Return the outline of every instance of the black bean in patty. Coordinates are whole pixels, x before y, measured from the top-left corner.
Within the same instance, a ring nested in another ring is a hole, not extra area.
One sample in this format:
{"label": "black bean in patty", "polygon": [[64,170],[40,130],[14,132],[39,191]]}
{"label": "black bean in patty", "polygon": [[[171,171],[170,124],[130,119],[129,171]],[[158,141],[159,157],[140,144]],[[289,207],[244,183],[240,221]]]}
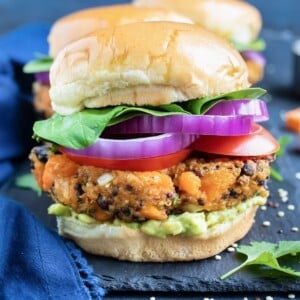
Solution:
{"label": "black bean in patty", "polygon": [[250,176],[254,175],[254,168],[250,165],[251,164],[245,163],[243,167],[242,166],[241,174],[244,175]]}
{"label": "black bean in patty", "polygon": [[129,207],[124,207],[126,208],[122,208],[122,213],[126,216],[128,217],[131,216],[131,211]]}
{"label": "black bean in patty", "polygon": [[235,190],[231,189],[229,195],[230,196],[234,198],[238,198],[239,196],[239,195]]}
{"label": "black bean in patty", "polygon": [[97,204],[98,202],[99,207],[105,210],[108,210],[109,209],[109,205],[113,204],[114,200],[111,198],[106,199],[102,196],[100,194],[97,200]]}
{"label": "black bean in patty", "polygon": [[37,158],[40,162],[45,163],[47,162],[49,157],[48,153],[48,149],[43,146],[39,146],[34,148],[34,153],[35,153]]}
{"label": "black bean in patty", "polygon": [[132,185],[128,184],[126,186],[126,190],[129,191],[133,191],[134,189]]}
{"label": "black bean in patty", "polygon": [[80,183],[76,183],[74,186],[75,191],[76,189],[76,194],[77,198],[81,198],[80,197],[84,192],[81,184]]}
{"label": "black bean in patty", "polygon": [[118,186],[114,186],[112,189],[112,196],[114,197],[118,195],[119,193],[119,187]]}
{"label": "black bean in patty", "polygon": [[200,206],[206,205],[205,204],[205,203],[203,199],[198,199],[197,201]]}
{"label": "black bean in patty", "polygon": [[258,185],[263,186],[267,191],[268,189],[268,184],[267,180],[259,180],[257,181]]}

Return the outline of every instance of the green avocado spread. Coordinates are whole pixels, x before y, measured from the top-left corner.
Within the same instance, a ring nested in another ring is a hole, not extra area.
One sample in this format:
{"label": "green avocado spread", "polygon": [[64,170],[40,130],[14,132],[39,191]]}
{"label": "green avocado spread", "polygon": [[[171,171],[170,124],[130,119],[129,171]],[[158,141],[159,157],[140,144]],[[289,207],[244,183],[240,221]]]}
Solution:
{"label": "green avocado spread", "polygon": [[[177,215],[170,215],[167,219],[162,221],[150,220],[138,223],[139,222],[132,222],[128,223],[118,219],[111,222],[102,222],[105,224],[110,224],[116,226],[126,226],[133,229],[139,229],[146,234],[162,238],[171,235],[175,236],[177,235],[190,236],[203,235],[209,231],[211,232],[217,229],[218,226],[232,221],[249,208],[253,206],[257,206],[264,205],[267,199],[257,196],[239,204],[237,206],[220,211],[206,212],[187,212]],[[86,224],[95,225],[102,224],[88,215],[75,213],[71,208],[61,204],[55,203],[48,208],[48,213],[54,215],[74,218]]]}

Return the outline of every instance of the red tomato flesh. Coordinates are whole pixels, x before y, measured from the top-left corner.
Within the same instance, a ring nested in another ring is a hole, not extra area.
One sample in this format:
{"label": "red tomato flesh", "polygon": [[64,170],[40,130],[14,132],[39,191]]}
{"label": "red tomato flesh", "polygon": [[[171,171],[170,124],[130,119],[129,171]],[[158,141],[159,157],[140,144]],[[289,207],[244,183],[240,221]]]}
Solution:
{"label": "red tomato flesh", "polygon": [[[191,151],[190,149],[184,149],[177,152],[166,155],[149,158],[137,159],[109,159],[87,156],[73,155],[75,154],[65,153],[70,159],[80,164],[85,165],[89,165],[101,168],[109,169],[114,170],[137,171],[153,171],[168,168],[182,161],[187,158]],[[61,149],[62,153],[64,151]]]}
{"label": "red tomato flesh", "polygon": [[192,144],[192,149],[204,152],[221,155],[234,156],[264,156],[268,155],[273,154],[279,150],[280,146],[276,139],[264,128],[258,124],[254,124],[253,129],[251,133],[247,135],[235,136],[221,136],[203,135]]}

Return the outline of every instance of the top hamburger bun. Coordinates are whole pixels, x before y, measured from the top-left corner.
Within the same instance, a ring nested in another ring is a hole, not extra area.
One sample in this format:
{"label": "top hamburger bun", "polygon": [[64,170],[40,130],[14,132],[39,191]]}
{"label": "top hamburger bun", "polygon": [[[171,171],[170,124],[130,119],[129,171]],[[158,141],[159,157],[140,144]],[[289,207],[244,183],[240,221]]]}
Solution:
{"label": "top hamburger bun", "polygon": [[191,20],[176,13],[163,8],[138,7],[131,5],[114,5],[116,6],[97,7],[79,11],[66,16],[58,20],[52,27],[48,37],[49,47],[49,56],[56,57],[59,51],[65,46],[71,42],[76,40],[92,32],[102,28],[112,27],[128,23],[147,21],[158,21],[160,20],[189,23],[193,23]]}
{"label": "top hamburger bun", "polygon": [[134,4],[142,6],[154,6],[167,8],[186,16],[193,20],[196,24],[201,26],[224,37],[225,38],[240,43],[248,43],[255,39],[261,30],[262,24],[261,16],[258,10],[253,6],[245,2],[237,0],[189,0],[185,1],[179,0],[134,0]]}
{"label": "top hamburger bun", "polygon": [[[56,57],[59,51],[65,46],[71,42],[75,41],[96,30],[103,28],[111,27],[128,23],[147,21],[157,21],[162,20],[188,23],[192,23],[191,20],[176,13],[163,8],[139,7],[131,5],[115,5],[113,6],[97,7],[79,11],[68,15],[58,20],[54,23],[48,36],[49,46],[49,55],[52,57]],[[51,104],[49,94],[49,84],[45,82],[36,81],[33,86],[34,94],[34,105],[37,112],[47,118],[54,114]]]}
{"label": "top hamburger bun", "polygon": [[64,115],[73,113],[87,107],[92,108],[118,105],[122,104],[137,105],[157,105],[192,99],[200,97],[216,95],[249,87],[247,68],[245,62],[237,51],[227,42],[195,25],[170,22],[144,22],[130,24],[98,31],[65,47],[58,55],[52,66],[50,74],[51,87],[50,92],[53,108],[60,114]]}

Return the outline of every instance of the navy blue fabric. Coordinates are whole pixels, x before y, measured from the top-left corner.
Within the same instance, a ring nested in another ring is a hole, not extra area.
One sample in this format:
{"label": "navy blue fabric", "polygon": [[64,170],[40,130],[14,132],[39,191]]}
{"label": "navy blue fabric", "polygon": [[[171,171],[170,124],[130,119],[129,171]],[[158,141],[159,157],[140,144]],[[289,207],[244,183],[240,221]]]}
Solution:
{"label": "navy blue fabric", "polygon": [[0,183],[5,181],[6,177],[7,178],[13,173],[14,169],[12,165],[9,161],[2,161],[4,162],[0,162]]}
{"label": "navy blue fabric", "polygon": [[[30,60],[35,58],[36,53],[44,54],[48,55],[48,47],[47,38],[50,28],[50,24],[39,24],[29,24],[21,27],[4,35],[0,36],[0,47],[1,55],[5,55],[14,61],[24,64]],[[0,60],[1,63],[1,57]],[[1,71],[1,65],[0,68]]]}
{"label": "navy blue fabric", "polygon": [[64,241],[57,233],[49,230],[45,227],[23,206],[12,200],[0,195],[0,279],[0,299],[74,299],[78,300],[97,299],[101,299],[104,294],[104,290],[99,287],[97,278],[92,275],[92,270],[87,266],[86,261],[82,258],[79,250],[75,247],[73,243]]}
{"label": "navy blue fabric", "polygon": [[[0,194],[0,299],[98,299],[102,299],[104,291],[100,286],[97,278],[93,275],[92,270],[87,264],[81,253],[74,244],[59,237],[57,233],[46,228],[22,205]],[[32,98],[31,87],[33,76],[23,74],[22,68],[25,63],[34,58],[35,53],[48,54],[47,37],[50,26],[43,24],[33,24],[18,29],[0,37],[0,185],[4,183],[12,173],[19,160],[26,159],[32,145],[32,127],[35,120],[34,110],[31,102]]]}
{"label": "navy blue fabric", "polygon": [[[26,156],[33,143],[31,138],[32,134],[32,127],[35,117],[32,105],[29,101],[32,99],[31,92],[32,76],[23,74],[22,67],[25,63],[34,58],[35,53],[40,53],[47,54],[48,50],[47,37],[50,26],[49,24],[30,24],[9,33],[0,37],[0,133],[0,186],[14,170],[14,163],[16,160]],[[26,81],[29,88],[25,91]]]}
{"label": "navy blue fabric", "polygon": [[15,157],[19,156],[22,152],[21,139],[19,139],[19,133],[21,132],[21,128],[19,126],[19,121],[17,118],[19,114],[20,104],[17,86],[11,77],[0,74],[0,98],[1,116],[0,120],[1,124],[0,129],[0,139],[1,143],[0,154],[0,159],[1,161]]}

